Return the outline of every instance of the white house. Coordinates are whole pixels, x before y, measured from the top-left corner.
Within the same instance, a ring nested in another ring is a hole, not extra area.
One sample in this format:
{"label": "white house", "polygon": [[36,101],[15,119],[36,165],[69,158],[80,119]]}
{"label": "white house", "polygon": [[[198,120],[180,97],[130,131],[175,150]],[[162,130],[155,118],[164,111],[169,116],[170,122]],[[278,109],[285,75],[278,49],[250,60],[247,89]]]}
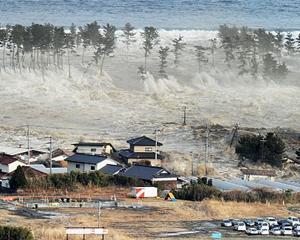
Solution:
{"label": "white house", "polygon": [[100,155],[95,155],[81,154],[77,153],[65,159],[68,163],[68,173],[72,171],[88,172],[93,171],[99,170],[107,165],[118,165],[118,162],[106,156]]}
{"label": "white house", "polygon": [[83,154],[96,155],[109,155],[116,151],[112,145],[113,144],[107,143],[102,143],[84,142],[80,142],[72,145],[76,146],[74,147],[76,148],[72,151],[75,153]]}
{"label": "white house", "polygon": [[22,166],[26,165],[25,163],[11,156],[1,153],[0,156],[0,172],[7,173],[8,173],[12,172],[16,170],[18,166]]}
{"label": "white house", "polygon": [[270,169],[249,169],[243,168],[245,169],[241,169],[241,171],[243,175],[242,179],[248,181],[263,179],[274,180],[275,175],[276,177],[276,173],[274,170]]}

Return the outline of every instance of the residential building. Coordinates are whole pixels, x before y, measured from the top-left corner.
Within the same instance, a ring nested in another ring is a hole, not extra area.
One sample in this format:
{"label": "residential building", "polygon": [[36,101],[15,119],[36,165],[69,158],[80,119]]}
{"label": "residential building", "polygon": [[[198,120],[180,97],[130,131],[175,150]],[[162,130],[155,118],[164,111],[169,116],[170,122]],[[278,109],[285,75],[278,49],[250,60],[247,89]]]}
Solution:
{"label": "residential building", "polygon": [[85,142],[80,142],[72,145],[76,146],[74,147],[76,148],[72,151],[75,153],[83,154],[96,155],[110,155],[117,151],[115,149],[110,143],[103,143]]}
{"label": "residential building", "polygon": [[173,174],[169,171],[161,167],[152,166],[138,165],[132,165],[132,166],[119,172],[119,175],[135,178],[148,182],[152,184],[159,184],[165,186],[163,187],[176,188],[177,184],[177,175]]}
{"label": "residential building", "polygon": [[114,160],[107,156],[101,155],[91,155],[85,154],[77,153],[65,159],[68,163],[68,172],[74,171],[87,172],[99,170],[107,165],[118,165],[118,162]]}
{"label": "residential building", "polygon": [[143,137],[140,137],[128,140],[127,142],[129,145],[129,149],[126,149],[119,151],[119,155],[122,160],[127,164],[139,164],[157,166],[161,166],[161,161],[163,157],[160,152],[160,148],[163,144],[147,137],[145,136],[141,136]]}
{"label": "residential building", "polygon": [[15,171],[18,166],[22,166],[26,165],[25,163],[15,157],[13,157],[9,155],[2,153],[0,153],[0,172],[7,173],[9,173]]}
{"label": "residential building", "polygon": [[29,166],[33,169],[34,169],[40,172],[47,174],[47,175],[51,173],[52,171],[52,174],[63,174],[68,172],[67,169],[68,168],[62,167],[52,167],[50,170],[50,167],[47,167],[43,164],[30,164]]}
{"label": "residential building", "polygon": [[100,169],[100,172],[111,175],[115,175],[117,174],[124,169],[124,167],[120,165],[113,165],[109,164],[104,167]]}
{"label": "residential building", "polygon": [[243,175],[242,179],[245,180],[249,181],[263,179],[274,180],[275,175],[276,177],[276,173],[274,170],[270,169],[249,169],[243,168],[245,169],[241,169],[241,171]]}

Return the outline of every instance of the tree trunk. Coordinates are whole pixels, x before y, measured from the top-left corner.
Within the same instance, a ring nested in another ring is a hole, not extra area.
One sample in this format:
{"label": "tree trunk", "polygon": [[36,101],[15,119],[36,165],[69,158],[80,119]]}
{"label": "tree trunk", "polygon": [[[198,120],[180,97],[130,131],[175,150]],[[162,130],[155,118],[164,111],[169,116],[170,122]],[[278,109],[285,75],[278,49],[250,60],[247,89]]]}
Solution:
{"label": "tree trunk", "polygon": [[67,49],[68,57],[67,55],[68,63],[68,75],[69,79],[71,79],[71,75],[70,62],[70,55],[69,48]]}
{"label": "tree trunk", "polygon": [[102,58],[102,60],[100,70],[100,74],[102,77],[103,73],[103,68],[105,57],[105,53]]}
{"label": "tree trunk", "polygon": [[82,56],[82,63],[84,66],[84,57],[85,51],[85,47],[83,47]]}

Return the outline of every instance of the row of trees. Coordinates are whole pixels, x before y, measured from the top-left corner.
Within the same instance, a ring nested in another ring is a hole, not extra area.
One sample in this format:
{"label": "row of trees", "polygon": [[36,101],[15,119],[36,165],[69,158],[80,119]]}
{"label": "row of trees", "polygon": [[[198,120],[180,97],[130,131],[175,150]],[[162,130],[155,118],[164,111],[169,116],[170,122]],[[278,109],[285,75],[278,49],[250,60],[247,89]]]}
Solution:
{"label": "row of trees", "polygon": [[123,176],[117,175],[112,175],[114,176],[104,174],[98,171],[94,171],[89,173],[82,173],[74,171],[74,172],[63,174],[55,174],[49,175],[45,177],[38,177],[34,176],[26,175],[20,165],[13,174],[10,180],[10,187],[15,190],[28,188],[31,189],[48,189],[52,188],[59,189],[75,190],[78,185],[85,186],[95,186],[99,187],[114,186],[121,186],[125,187],[134,186],[144,186],[148,184],[140,180]]}
{"label": "row of trees", "polygon": [[27,228],[22,227],[6,226],[0,226],[0,239],[7,240],[33,240],[34,238],[32,232]]}
{"label": "row of trees", "polygon": [[[64,27],[55,26],[51,24],[33,24],[27,27],[19,24],[12,26],[8,25],[4,28],[0,29],[0,40],[3,51],[2,58],[2,69],[7,66],[7,56],[9,56],[9,64],[14,70],[25,68],[25,56],[29,56],[27,68],[35,70],[37,68],[43,71],[53,65],[57,68],[64,68],[63,56],[66,56],[69,70],[69,77],[71,77],[70,61],[72,56],[80,56],[77,49],[82,46],[82,51],[81,56],[83,65],[85,62],[85,55],[88,48],[93,52],[93,62],[99,66],[99,73],[102,74],[105,60],[108,56],[113,56],[116,45],[116,27],[110,24],[100,25],[95,21],[77,28],[73,23],[67,31]],[[215,56],[218,49],[222,49],[224,53],[224,61],[229,68],[236,66],[240,75],[250,74],[256,79],[260,71],[265,77],[281,79],[285,77],[288,71],[286,64],[282,60],[282,53],[285,49],[290,56],[300,51],[300,36],[294,40],[292,33],[288,33],[286,36],[280,32],[274,34],[263,29],[259,29],[253,30],[246,27],[240,28],[221,25],[219,29],[219,34],[220,41],[212,38],[206,46],[199,45],[191,46],[194,50],[194,58],[197,63],[199,72],[203,71],[209,61],[212,67],[215,67]],[[168,66],[170,52],[173,54],[173,61],[176,67],[180,64],[181,57],[186,46],[183,37],[180,35],[172,40],[170,46],[164,46],[160,45],[160,37],[156,27],[150,26],[145,28],[141,33],[142,40],[142,47],[144,51],[144,64],[139,67],[139,73],[143,76],[148,70],[148,59],[155,47],[158,49],[159,69],[158,73],[160,77],[168,77],[166,70]],[[129,22],[122,29],[120,40],[125,44],[127,52],[136,41],[138,32]]]}
{"label": "row of trees", "polygon": [[271,165],[281,167],[285,151],[285,145],[281,138],[277,135],[273,133],[267,133],[267,136],[259,135],[245,135],[241,137],[236,147],[236,152],[242,159],[245,158],[250,160],[254,162],[266,163]]}

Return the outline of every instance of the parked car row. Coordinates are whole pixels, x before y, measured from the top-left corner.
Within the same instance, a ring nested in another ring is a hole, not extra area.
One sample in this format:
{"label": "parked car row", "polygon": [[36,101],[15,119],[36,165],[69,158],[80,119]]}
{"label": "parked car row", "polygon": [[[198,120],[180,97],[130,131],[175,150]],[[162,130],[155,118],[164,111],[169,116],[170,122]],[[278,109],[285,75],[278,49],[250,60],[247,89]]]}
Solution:
{"label": "parked car row", "polygon": [[270,235],[268,234],[277,235],[292,235],[300,238],[300,222],[298,218],[292,216],[285,219],[277,220],[274,217],[258,218],[254,220],[248,219],[243,220],[235,219],[226,219],[222,221],[221,226],[226,227],[232,227],[234,230],[244,232],[249,235]]}

